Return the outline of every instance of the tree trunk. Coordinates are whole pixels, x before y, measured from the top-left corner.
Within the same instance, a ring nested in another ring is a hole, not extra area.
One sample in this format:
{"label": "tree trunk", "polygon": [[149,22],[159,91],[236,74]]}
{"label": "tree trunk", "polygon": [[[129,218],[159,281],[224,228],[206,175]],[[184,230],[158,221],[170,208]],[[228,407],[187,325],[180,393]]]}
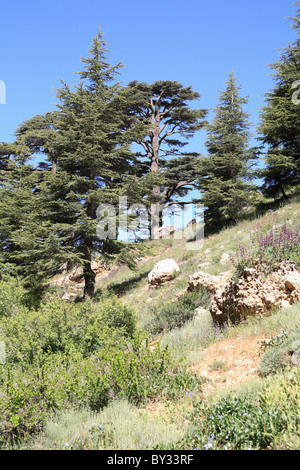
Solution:
{"label": "tree trunk", "polygon": [[[159,135],[160,131],[159,124],[159,116],[153,114],[152,119],[153,126],[151,130],[152,134],[151,142],[152,146],[152,150],[151,161],[150,169],[152,173],[159,173],[160,170],[159,165]],[[153,206],[151,206],[151,217],[155,217],[155,222],[159,229],[162,225],[162,212],[157,206],[161,204],[161,190],[160,186],[154,186],[152,190],[155,202],[155,208],[153,212]]]}
{"label": "tree trunk", "polygon": [[284,189],[282,182],[280,182],[280,189],[282,193],[285,200],[289,199],[288,198],[288,197],[285,192]]}
{"label": "tree trunk", "polygon": [[[84,269],[84,279],[85,283],[84,292],[84,296],[85,298],[89,297],[93,300],[95,293],[95,279],[96,275],[91,266],[92,260],[93,245],[92,238],[90,234],[86,234],[84,248],[84,258],[85,262]],[[88,216],[91,218],[95,218],[95,206],[93,202],[88,202],[86,211]]]}
{"label": "tree trunk", "polygon": [[84,298],[91,297],[89,298],[93,299],[95,295],[95,279],[96,275],[94,271],[92,270],[91,265],[91,261],[85,265],[84,270],[84,279],[85,283],[84,288]]}

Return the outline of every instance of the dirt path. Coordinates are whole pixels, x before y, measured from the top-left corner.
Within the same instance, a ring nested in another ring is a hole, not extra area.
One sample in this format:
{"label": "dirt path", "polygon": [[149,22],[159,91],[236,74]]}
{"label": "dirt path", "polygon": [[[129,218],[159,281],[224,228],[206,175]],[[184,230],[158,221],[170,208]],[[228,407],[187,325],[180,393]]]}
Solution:
{"label": "dirt path", "polygon": [[260,343],[265,337],[250,337],[248,338],[232,338],[214,343],[205,350],[203,358],[200,363],[194,364],[188,369],[209,380],[203,386],[203,394],[207,396],[217,388],[231,389],[237,385],[250,379],[257,376],[260,359],[259,351]]}

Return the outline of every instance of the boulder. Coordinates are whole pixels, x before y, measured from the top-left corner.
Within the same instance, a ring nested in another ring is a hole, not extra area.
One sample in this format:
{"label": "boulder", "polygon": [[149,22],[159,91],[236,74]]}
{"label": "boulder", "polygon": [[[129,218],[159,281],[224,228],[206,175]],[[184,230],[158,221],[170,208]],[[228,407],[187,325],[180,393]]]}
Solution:
{"label": "boulder", "polygon": [[166,283],[174,279],[180,271],[180,269],[177,264],[173,259],[169,258],[157,263],[149,274],[148,279],[150,286],[158,286]]}
{"label": "boulder", "polygon": [[288,290],[292,291],[296,290],[300,290],[300,274],[298,271],[294,271],[285,275],[285,285]]}
{"label": "boulder", "polygon": [[176,231],[176,227],[174,225],[170,224],[169,225],[165,225],[161,227],[155,227],[153,233],[154,231],[154,238],[156,239],[163,238],[161,239],[166,239],[170,238],[170,235],[174,233]]}
{"label": "boulder", "polygon": [[222,257],[221,255],[220,263],[225,266],[231,263],[231,255],[227,253],[223,253]]}
{"label": "boulder", "polygon": [[258,268],[246,268],[238,280],[231,278],[221,289],[215,290],[212,299],[210,310],[214,321],[220,324],[228,321],[237,322],[248,316],[263,315],[271,312],[277,308],[287,307],[300,300],[300,274],[293,263],[283,262],[279,266],[271,275],[267,276]]}
{"label": "boulder", "polygon": [[200,285],[206,287],[210,292],[214,292],[223,287],[226,283],[231,275],[231,273],[227,272],[220,275],[211,275],[207,273],[200,271],[189,277],[187,292],[196,291],[200,289]]}
{"label": "boulder", "polygon": [[[52,284],[61,287],[65,287],[71,283],[82,284],[84,283],[83,272],[83,267],[77,266],[68,271],[64,269],[64,271],[60,277],[52,282]],[[109,272],[107,266],[103,260],[97,262],[92,260],[91,266],[96,275],[96,280],[97,280]]]}
{"label": "boulder", "polygon": [[293,263],[286,261],[281,263],[276,270],[267,276],[257,267],[246,267],[242,273],[239,279],[235,279],[230,271],[218,276],[208,274],[203,272],[199,272],[190,276],[186,291],[190,292],[194,290],[199,290],[201,286],[205,286],[211,293],[211,303],[210,312],[215,323],[222,324],[229,321],[238,322],[247,316],[262,315],[270,313],[277,308],[287,308],[295,302],[300,301],[300,272]]}

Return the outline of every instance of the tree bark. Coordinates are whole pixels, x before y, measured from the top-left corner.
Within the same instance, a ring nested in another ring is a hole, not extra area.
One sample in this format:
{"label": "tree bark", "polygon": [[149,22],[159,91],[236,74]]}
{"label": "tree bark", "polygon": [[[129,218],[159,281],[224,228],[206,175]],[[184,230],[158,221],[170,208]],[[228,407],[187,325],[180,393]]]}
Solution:
{"label": "tree bark", "polygon": [[90,261],[85,265],[84,270],[84,279],[85,283],[84,288],[84,298],[91,297],[89,298],[94,299],[95,293],[95,279],[96,275],[94,271],[92,270],[91,265],[91,261]]}
{"label": "tree bark", "polygon": [[285,200],[289,199],[288,198],[288,197],[285,192],[284,189],[282,182],[280,182],[280,189],[282,193]]}
{"label": "tree bark", "polygon": [[[91,266],[92,260],[93,244],[91,235],[86,234],[84,248],[84,259],[85,263],[83,271],[84,279],[85,283],[84,290],[84,298],[90,297],[93,300],[95,293],[95,281],[96,275]],[[87,215],[92,218],[95,218],[95,206],[93,202],[87,202]]]}

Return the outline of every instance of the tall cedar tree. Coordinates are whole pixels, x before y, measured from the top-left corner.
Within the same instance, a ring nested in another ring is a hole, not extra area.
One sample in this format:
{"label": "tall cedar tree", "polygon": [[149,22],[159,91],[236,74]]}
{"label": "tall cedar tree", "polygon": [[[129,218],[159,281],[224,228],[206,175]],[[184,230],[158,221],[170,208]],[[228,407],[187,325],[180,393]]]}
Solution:
{"label": "tall cedar tree", "polygon": [[81,81],[73,93],[66,83],[57,93],[59,101],[58,108],[58,119],[56,124],[60,137],[58,148],[57,170],[56,174],[58,179],[62,173],[68,181],[64,184],[68,190],[63,199],[77,208],[72,213],[73,223],[69,225],[73,248],[80,256],[83,263],[84,280],[85,282],[84,295],[93,297],[95,286],[95,273],[92,268],[92,260],[95,253],[104,253],[118,254],[126,261],[130,261],[128,255],[128,248],[116,240],[102,240],[97,237],[96,228],[98,222],[97,211],[99,204],[104,203],[117,204],[125,177],[133,171],[133,159],[129,148],[130,140],[124,129],[124,123],[122,111],[124,107],[120,97],[120,86],[114,81],[122,64],[111,66],[107,61],[106,56],[107,50],[100,31],[93,41],[90,51],[90,57],[81,60],[86,67],[79,74]]}
{"label": "tall cedar tree", "polygon": [[262,108],[261,115],[261,122],[258,130],[261,135],[260,140],[267,145],[267,150],[265,158],[265,167],[261,173],[264,178],[263,190],[266,195],[273,196],[281,194],[286,198],[286,191],[292,186],[299,184],[300,172],[300,102],[299,98],[300,82],[300,2],[297,2],[297,13],[293,20],[293,27],[296,31],[297,35],[296,41],[283,50],[278,61],[270,66],[275,72],[274,74],[275,86],[273,90],[266,94],[266,106]]}
{"label": "tall cedar tree", "polygon": [[[57,241],[64,237],[63,247],[65,250],[65,256],[61,253],[61,262],[56,265],[56,272],[58,272],[63,268],[69,268],[74,264],[80,263],[80,256],[73,249],[71,257],[70,247],[74,248],[74,237],[75,233],[72,227],[76,222],[77,204],[67,199],[69,192],[68,184],[69,178],[68,173],[60,171],[56,176],[58,158],[63,143],[61,135],[58,128],[59,114],[57,111],[48,112],[44,115],[37,115],[32,118],[27,120],[20,125],[15,133],[17,137],[16,144],[20,147],[25,146],[29,151],[32,156],[39,157],[39,161],[35,169],[36,177],[33,191],[36,197],[35,200],[39,199],[39,206],[43,221],[48,223],[48,225],[51,229],[48,234],[52,240],[50,244],[53,249],[53,235],[55,232]],[[48,273],[42,270],[39,277],[42,281],[44,273],[46,277],[54,273]],[[43,257],[44,266],[47,266],[45,253]],[[27,252],[29,259],[31,256],[31,249]],[[45,232],[44,243],[46,243],[47,235]],[[56,258],[50,254],[51,258]]]}
{"label": "tall cedar tree", "polygon": [[[110,257],[117,257],[119,261],[134,267],[133,258],[127,245],[116,240],[102,240],[97,237],[98,207],[101,203],[118,205],[118,197],[126,187],[126,177],[135,173],[134,159],[130,151],[130,139],[124,128],[123,110],[124,106],[120,97],[120,86],[114,81],[121,65],[111,66],[106,59],[106,45],[99,30],[92,44],[89,57],[82,60],[86,68],[79,73],[80,82],[73,92],[65,82],[57,92],[58,101],[57,110],[42,116],[38,115],[22,124],[16,132],[17,138],[15,144],[4,144],[0,145],[1,166],[5,166],[1,191],[3,197],[2,212],[7,215],[1,228],[1,245],[9,255],[3,261],[11,261],[28,281],[51,276],[64,265],[82,264],[85,283],[84,295],[93,297],[95,288],[95,274],[92,268],[92,259],[97,252]],[[35,168],[25,161],[34,154],[40,154],[45,159]],[[22,148],[26,149],[26,157],[21,152]],[[3,204],[9,202],[9,211]],[[6,171],[9,164],[11,172]]]}
{"label": "tall cedar tree", "polygon": [[249,181],[251,177],[251,161],[256,158],[256,149],[247,149],[249,138],[249,128],[248,115],[242,108],[249,101],[239,95],[240,88],[237,84],[233,73],[230,73],[225,91],[220,93],[219,102],[214,110],[214,117],[212,123],[207,126],[208,139],[205,144],[208,150],[208,155],[202,162],[198,183],[200,190],[204,192],[201,201],[205,208],[205,223],[208,230],[217,230],[226,225],[236,223],[244,211],[246,206],[250,204],[252,185]]}
{"label": "tall cedar tree", "polygon": [[156,211],[159,206],[168,207],[176,198],[187,195],[195,179],[198,159],[198,153],[185,153],[180,150],[188,144],[187,140],[193,136],[195,132],[204,127],[207,111],[203,109],[190,109],[188,102],[200,99],[200,95],[190,87],[186,87],[175,81],[157,81],[150,85],[146,83],[139,83],[135,81],[130,83],[125,91],[127,106],[128,121],[134,131],[133,136],[134,141],[142,147],[143,151],[135,153],[140,160],[141,173],[146,175],[145,181],[150,190],[146,198],[148,205],[148,212],[151,217],[157,217],[157,222],[162,226],[162,211]]}

